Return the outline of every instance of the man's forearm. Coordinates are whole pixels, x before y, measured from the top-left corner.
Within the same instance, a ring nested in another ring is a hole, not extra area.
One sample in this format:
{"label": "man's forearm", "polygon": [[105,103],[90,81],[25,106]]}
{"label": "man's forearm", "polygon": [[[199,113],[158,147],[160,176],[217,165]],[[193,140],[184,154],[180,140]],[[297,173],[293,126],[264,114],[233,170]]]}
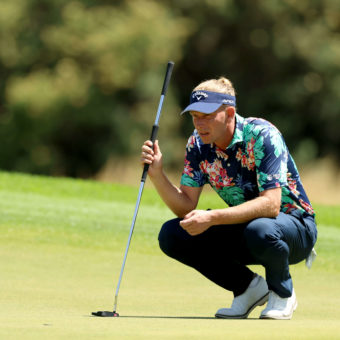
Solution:
{"label": "man's forearm", "polygon": [[157,190],[158,193],[167,206],[179,217],[182,217],[192,210],[196,208],[197,203],[194,202],[182,191],[179,188],[172,184],[163,171],[159,175],[150,177],[151,180]]}
{"label": "man's forearm", "polygon": [[279,211],[273,204],[269,197],[261,196],[246,202],[237,206],[227,208],[223,209],[217,209],[210,212],[213,214],[212,219],[214,225],[225,224],[233,224],[244,223],[252,220],[257,218],[264,217],[274,218],[278,215]]}

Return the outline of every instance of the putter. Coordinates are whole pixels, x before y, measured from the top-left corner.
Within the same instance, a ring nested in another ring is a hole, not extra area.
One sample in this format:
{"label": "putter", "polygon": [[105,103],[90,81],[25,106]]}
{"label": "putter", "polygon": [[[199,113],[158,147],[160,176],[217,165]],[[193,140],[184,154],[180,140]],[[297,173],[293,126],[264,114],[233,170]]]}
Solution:
{"label": "putter", "polygon": [[[119,317],[117,310],[118,296],[121,282],[124,270],[128,252],[134,228],[144,187],[149,167],[149,164],[145,164],[143,170],[142,176],[136,204],[131,226],[124,257],[116,290],[113,311],[102,311],[92,312],[92,316],[107,317]],[[154,143],[156,139],[159,126],[159,121],[163,104],[164,99],[170,80],[172,72],[174,66],[174,62],[169,61],[167,65],[166,73],[161,94],[156,117],[152,130],[150,140]]]}

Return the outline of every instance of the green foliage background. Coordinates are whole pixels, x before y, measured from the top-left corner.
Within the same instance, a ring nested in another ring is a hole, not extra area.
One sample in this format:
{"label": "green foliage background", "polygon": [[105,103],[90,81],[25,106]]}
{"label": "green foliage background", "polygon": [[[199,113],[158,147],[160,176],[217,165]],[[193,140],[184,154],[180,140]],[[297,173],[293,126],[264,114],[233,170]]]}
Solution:
{"label": "green foliage background", "polygon": [[160,124],[160,135],[163,151],[170,166],[183,159],[183,146],[192,129],[189,117],[179,117],[180,108],[186,105],[191,89],[203,80],[224,75],[232,80],[238,94],[238,112],[245,116],[261,116],[272,121],[283,133],[289,147],[299,161],[309,161],[317,157],[332,156],[339,160],[340,54],[340,2],[336,0],[198,0],[194,1],[182,0],[163,1],[143,0],[116,1],[102,0],[0,0],[0,169],[46,174],[85,177],[93,176],[102,168],[110,157],[127,157],[138,154],[142,142],[148,137],[155,115],[167,61],[172,59],[176,63]]}

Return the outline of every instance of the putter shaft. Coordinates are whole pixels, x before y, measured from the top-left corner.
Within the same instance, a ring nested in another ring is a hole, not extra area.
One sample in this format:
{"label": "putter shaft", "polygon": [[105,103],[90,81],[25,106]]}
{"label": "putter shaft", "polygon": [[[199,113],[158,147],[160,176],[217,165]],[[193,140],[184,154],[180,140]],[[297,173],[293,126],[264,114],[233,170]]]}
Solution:
{"label": "putter shaft", "polygon": [[122,278],[124,270],[128,252],[131,241],[138,212],[141,199],[143,190],[144,189],[145,181],[142,180],[140,184],[137,200],[133,217],[129,235],[127,245],[125,251],[123,262],[121,268],[120,274],[116,290],[114,303],[114,307],[113,311],[115,312],[117,311],[118,295]]}
{"label": "putter shaft", "polygon": [[[149,167],[149,164],[144,164],[144,168],[143,171],[135,209],[131,225],[130,231],[126,248],[122,265],[118,282],[115,294],[114,306],[113,313],[115,314],[117,310],[118,298],[119,291],[123,274],[128,253],[136,220],[143,191]],[[165,96],[170,80],[174,64],[173,62],[169,61],[167,65],[166,73],[161,93],[161,95],[154,124],[152,130],[150,140],[154,143],[156,139],[159,126],[159,121]]]}

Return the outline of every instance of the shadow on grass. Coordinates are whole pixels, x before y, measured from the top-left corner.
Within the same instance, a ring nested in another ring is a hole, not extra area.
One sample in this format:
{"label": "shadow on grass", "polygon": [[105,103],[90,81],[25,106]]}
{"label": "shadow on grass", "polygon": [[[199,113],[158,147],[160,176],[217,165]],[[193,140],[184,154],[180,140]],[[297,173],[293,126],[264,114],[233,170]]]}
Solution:
{"label": "shadow on grass", "polygon": [[187,316],[141,316],[125,315],[121,315],[120,318],[137,318],[156,319],[187,319],[191,320],[208,319],[216,319],[215,317],[211,317]]}
{"label": "shadow on grass", "polygon": [[239,320],[259,320],[259,318],[255,318],[237,319],[230,319],[213,317],[209,317],[191,316],[137,316],[129,315],[123,316],[125,315],[121,316],[118,317],[122,318],[137,318],[156,319],[174,319],[193,320]]}
{"label": "shadow on grass", "polygon": [[[134,319],[132,318],[141,319],[173,319],[192,320],[242,320],[240,319],[229,319],[212,317],[188,316],[161,316],[143,315],[121,315],[117,318],[129,318]],[[260,320],[257,318],[248,318],[246,319],[241,319],[244,320]],[[97,317],[95,316],[89,315],[91,316],[89,317]]]}

